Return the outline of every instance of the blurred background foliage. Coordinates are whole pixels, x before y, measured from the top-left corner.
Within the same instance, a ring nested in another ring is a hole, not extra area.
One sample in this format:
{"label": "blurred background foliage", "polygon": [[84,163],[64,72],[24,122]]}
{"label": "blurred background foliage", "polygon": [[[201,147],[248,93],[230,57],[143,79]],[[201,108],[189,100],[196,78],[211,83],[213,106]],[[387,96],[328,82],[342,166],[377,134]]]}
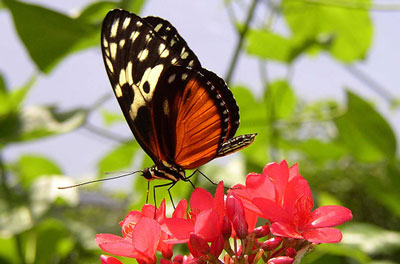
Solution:
{"label": "blurred background foliage", "polygon": [[[231,82],[239,56],[252,56],[258,58],[261,66],[267,61],[277,61],[289,67],[301,56],[317,56],[322,52],[330,54],[330,59],[347,67],[366,58],[374,37],[374,27],[369,12],[375,5],[369,0],[317,0],[241,1],[246,12],[242,20],[237,19],[231,10],[232,0],[223,3],[230,14],[239,39],[235,44],[232,60],[226,64],[229,69],[225,79],[230,85],[240,107],[241,119],[240,134],[258,132],[255,143],[233,158],[203,166],[202,171],[216,181],[222,179],[229,185],[243,180],[248,171],[261,172],[266,163],[283,159],[299,163],[302,175],[310,182],[317,205],[338,204],[348,207],[353,211],[354,220],[342,227],[344,238],[341,244],[319,246],[304,259],[304,263],[400,263],[400,166],[396,136],[390,125],[372,103],[350,90],[346,92],[347,102],[343,104],[327,99],[305,103],[292,86],[289,72],[287,78],[269,80],[267,75],[261,76],[264,89],[262,96],[256,96],[250,87],[239,86]],[[138,176],[129,192],[116,190],[105,193],[96,183],[85,187],[60,191],[56,187],[74,184],[73,180],[63,175],[63,170],[52,158],[39,154],[23,154],[16,160],[7,163],[0,154],[0,263],[99,263],[100,252],[94,241],[95,234],[109,232],[120,234],[118,223],[129,210],[140,208],[145,201],[147,182]],[[38,72],[22,87],[8,87],[4,76],[0,76],[0,149],[71,132],[87,124],[88,117],[96,112],[103,116],[103,126],[92,131],[110,138],[109,127],[124,122],[121,112],[111,112],[102,108],[103,102],[113,97],[110,89],[109,95],[93,103],[93,107],[71,109],[63,112],[56,108],[43,105],[24,105],[27,94],[33,89],[38,75],[50,75],[62,60],[74,53],[91,48],[99,49],[100,25],[107,11],[119,7],[139,14],[146,1],[122,0],[118,2],[100,1],[90,4],[73,17],[42,6],[14,0],[3,0],[1,4],[2,12],[9,12],[19,37]],[[98,162],[98,178],[104,178],[107,172],[144,168],[152,165],[152,161],[145,156],[136,142],[115,136],[119,144]],[[192,189],[189,184],[179,183],[173,190],[174,199],[188,198]],[[289,36],[274,32],[272,21],[280,17],[290,30]],[[258,8],[268,8],[264,24],[258,25],[251,24],[254,13]],[[196,185],[213,190],[213,186],[202,178],[195,178]],[[165,189],[157,192],[157,202],[168,196]],[[398,109],[398,99],[391,97],[389,101],[394,109]],[[355,75],[360,73],[349,67]],[[127,264],[134,261],[123,259]]]}

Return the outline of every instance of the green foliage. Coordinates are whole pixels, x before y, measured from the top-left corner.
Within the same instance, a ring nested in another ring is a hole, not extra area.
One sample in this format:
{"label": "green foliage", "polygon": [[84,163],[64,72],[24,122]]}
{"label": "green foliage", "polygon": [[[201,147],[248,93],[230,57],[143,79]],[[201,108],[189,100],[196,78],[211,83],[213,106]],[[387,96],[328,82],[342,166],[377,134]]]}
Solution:
{"label": "green foliage", "polygon": [[28,189],[37,178],[43,175],[49,175],[56,174],[60,175],[62,174],[61,170],[57,164],[45,157],[37,155],[22,155],[16,163],[11,166],[15,168],[15,174],[18,178],[22,187]]}
{"label": "green foliage", "polygon": [[108,111],[106,109],[102,109],[101,112],[102,117],[105,124],[105,125],[109,126],[115,123],[120,122],[124,122],[125,119],[121,113],[117,113]]}
{"label": "green foliage", "polygon": [[385,159],[391,160],[396,155],[397,143],[394,133],[387,121],[369,104],[352,92],[347,92],[347,113],[334,120],[338,129],[340,139],[352,154],[356,158],[362,161],[370,162]]}
{"label": "green foliage", "polygon": [[102,159],[98,164],[99,170],[99,175],[100,177],[105,174],[103,173],[117,171],[122,169],[126,169],[130,167],[132,163],[135,154],[139,147],[139,145],[135,141],[123,142],[120,146],[119,146],[114,149],[104,157]]}
{"label": "green foliage", "polygon": [[[304,39],[313,39],[318,42],[327,39],[332,39],[331,44],[325,49],[336,59],[348,63],[365,58],[367,52],[370,47],[373,35],[373,27],[368,9],[354,8],[348,8],[341,6],[329,5],[322,2],[282,0],[281,7],[283,11],[284,17],[294,36]],[[363,4],[367,7],[371,3],[370,0],[353,0],[355,4]]]}
{"label": "green foliage", "polygon": [[300,55],[301,55],[311,47],[318,44],[316,39],[301,37],[296,36],[291,38],[285,37],[276,33],[271,32],[267,29],[263,29],[261,30],[250,30],[248,37],[248,43],[247,52],[252,55],[254,55],[263,59],[268,59],[286,63],[291,63]]}
{"label": "green foliage", "polygon": [[93,45],[97,44],[98,41],[99,29],[81,20],[75,19],[50,9],[37,5],[30,4],[13,0],[4,0],[3,2],[12,14],[15,26],[19,36],[24,44],[34,62],[40,71],[48,74],[68,53],[86,48]]}

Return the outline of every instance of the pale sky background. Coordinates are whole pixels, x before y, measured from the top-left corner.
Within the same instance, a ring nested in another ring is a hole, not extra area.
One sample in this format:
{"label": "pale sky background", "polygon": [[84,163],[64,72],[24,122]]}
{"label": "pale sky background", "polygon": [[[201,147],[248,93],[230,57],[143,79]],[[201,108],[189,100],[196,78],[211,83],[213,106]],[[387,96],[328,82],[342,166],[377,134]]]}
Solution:
{"label": "pale sky background", "polygon": [[[149,0],[141,13],[142,16],[151,15],[163,17],[172,23],[197,55],[204,66],[221,76],[225,76],[237,39],[222,0],[187,1],[183,0]],[[88,106],[105,94],[112,92],[104,67],[99,47],[74,54],[61,62],[49,76],[41,76],[27,98],[26,105],[45,104],[53,104],[65,110],[81,106]],[[345,93],[344,86],[348,87],[375,103],[394,128],[398,139],[400,134],[400,110],[393,111],[384,99],[356,79],[326,54],[322,54],[314,58],[303,57],[296,62],[293,69],[294,73],[292,81],[296,94],[304,100],[310,101],[322,98],[335,98],[343,102]],[[40,153],[52,158],[58,163],[68,176],[84,179],[95,173],[97,161],[114,146],[115,142],[96,136],[84,129],[80,129],[75,132],[62,136],[57,136],[27,144],[13,145],[6,148],[3,155],[7,161],[14,161],[23,153]],[[357,64],[358,68],[375,79],[395,97],[400,97],[399,87],[400,79],[400,11],[372,11],[375,33],[373,42],[367,61]],[[10,87],[16,87],[25,83],[36,70],[15,31],[11,17],[7,10],[3,9],[0,12],[0,70]],[[262,90],[257,59],[242,56],[234,76],[233,83],[251,86],[257,94]],[[92,1],[80,1],[37,0],[28,2],[42,4],[68,14],[73,14]],[[286,73],[286,66],[271,62],[268,67],[270,79],[274,79]],[[128,138],[133,136],[125,123],[112,130]],[[106,103],[107,109],[115,112],[120,110],[116,100],[113,98]],[[101,124],[98,116],[92,116],[92,123]],[[261,12],[255,19],[261,23],[262,19]],[[388,2],[400,4],[400,0]],[[283,28],[282,21],[278,21],[280,27]],[[237,7],[239,17],[243,16]]]}

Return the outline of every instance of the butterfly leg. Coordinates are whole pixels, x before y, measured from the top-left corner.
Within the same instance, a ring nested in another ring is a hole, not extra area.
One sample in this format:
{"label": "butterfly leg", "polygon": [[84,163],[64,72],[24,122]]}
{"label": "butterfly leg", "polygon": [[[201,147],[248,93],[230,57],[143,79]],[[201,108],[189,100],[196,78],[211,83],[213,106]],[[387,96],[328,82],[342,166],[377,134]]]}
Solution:
{"label": "butterfly leg", "polygon": [[156,194],[156,188],[168,186],[171,186],[169,187],[168,188],[168,193],[172,204],[174,208],[175,208],[175,207],[170,190],[177,182],[176,181],[172,181],[170,182],[165,184],[157,185],[153,186],[153,197],[155,206],[157,209]]}
{"label": "butterfly leg", "polygon": [[212,184],[214,185],[218,185],[218,184],[214,182],[208,177],[198,169],[195,169],[192,174],[187,177],[186,177],[185,181],[189,181],[192,185],[194,187],[193,183],[189,180],[192,177],[198,172],[200,174]]}
{"label": "butterfly leg", "polygon": [[150,185],[150,181],[148,181],[148,184],[146,194],[146,204],[148,204],[149,193]]}

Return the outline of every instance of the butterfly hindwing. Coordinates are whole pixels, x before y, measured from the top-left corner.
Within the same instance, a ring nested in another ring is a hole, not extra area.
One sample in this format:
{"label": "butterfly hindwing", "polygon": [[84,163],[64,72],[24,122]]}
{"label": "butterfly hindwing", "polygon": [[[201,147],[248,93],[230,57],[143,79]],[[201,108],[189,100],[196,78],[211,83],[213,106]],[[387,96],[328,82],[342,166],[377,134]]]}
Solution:
{"label": "butterfly hindwing", "polygon": [[[175,66],[168,69],[159,81],[158,86],[154,95],[153,114],[160,145],[167,154],[167,161],[185,169],[191,169],[196,168],[215,158],[218,152],[220,146],[223,142],[229,126],[229,115],[227,106],[223,98],[219,95],[220,91],[205,76],[203,72],[179,66]],[[169,89],[163,89],[161,88],[169,85]]]}

